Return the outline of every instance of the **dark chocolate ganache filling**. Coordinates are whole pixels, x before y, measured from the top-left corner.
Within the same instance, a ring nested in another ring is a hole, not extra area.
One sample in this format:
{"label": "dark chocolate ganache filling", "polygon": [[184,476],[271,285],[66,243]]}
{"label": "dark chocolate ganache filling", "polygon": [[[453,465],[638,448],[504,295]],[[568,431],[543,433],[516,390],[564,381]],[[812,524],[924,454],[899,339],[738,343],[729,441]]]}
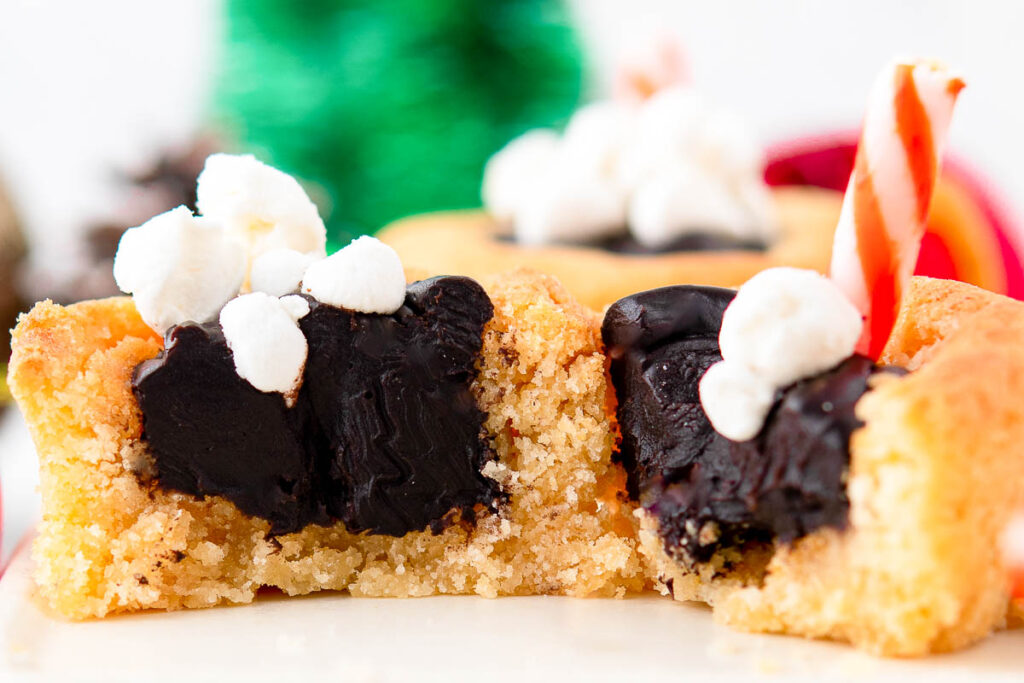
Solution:
{"label": "dark chocolate ganache filling", "polygon": [[[703,231],[699,231],[681,236],[660,247],[653,248],[640,243],[632,235],[627,233],[590,241],[567,243],[568,246],[580,246],[600,249],[616,253],[639,255],[654,255],[685,251],[725,251],[729,250],[764,251],[769,247],[765,242],[755,239],[741,239],[736,237]],[[502,242],[515,243],[515,238],[510,235],[502,235],[497,238]]]}
{"label": "dark chocolate ganache filling", "polygon": [[392,315],[363,314],[323,304],[307,296],[311,311],[298,322],[309,348],[300,391],[290,407],[280,393],[262,393],[237,375],[230,351],[218,323],[179,325],[168,331],[164,351],[137,367],[132,387],[143,413],[143,437],[154,460],[156,486],[198,496],[217,495],[227,498],[246,514],[269,520],[272,534],[290,533],[306,526],[341,520],[349,530],[399,536],[428,527],[438,533],[459,514],[469,521],[477,504],[493,508],[502,496],[496,483],[480,474],[485,463],[496,458],[483,429],[484,416],[471,393],[484,327],[494,313],[489,297],[475,281],[460,277],[440,277],[408,285],[404,306]]}
{"label": "dark chocolate ganache filling", "polygon": [[702,409],[697,386],[707,368],[721,359],[718,338],[723,313],[735,294],[733,290],[693,286],[673,286],[640,293],[618,301],[607,311],[602,332],[611,360],[611,375],[618,399],[617,415],[622,434],[620,457],[627,471],[629,493],[656,516],[667,551],[688,565],[709,560],[717,550],[753,542],[792,541],[822,527],[845,528],[850,508],[846,490],[850,436],[861,424],[853,413],[856,402],[868,389],[868,379],[881,369],[865,357],[854,355],[827,372],[798,382],[780,391],[760,433],[750,441],[734,442],[716,432]]}

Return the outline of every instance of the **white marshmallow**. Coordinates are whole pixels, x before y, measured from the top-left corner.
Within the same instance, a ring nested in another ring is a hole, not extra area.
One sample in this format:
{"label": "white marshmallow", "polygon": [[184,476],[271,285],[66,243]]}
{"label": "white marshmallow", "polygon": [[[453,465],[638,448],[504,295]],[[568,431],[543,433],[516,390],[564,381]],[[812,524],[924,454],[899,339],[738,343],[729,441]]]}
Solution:
{"label": "white marshmallow", "polygon": [[585,106],[577,110],[570,119],[565,130],[558,150],[559,162],[563,169],[586,175],[596,175],[608,179],[616,177],[620,154],[631,132],[633,121],[633,113],[631,109],[615,101],[600,101]]}
{"label": "white marshmallow", "polygon": [[763,160],[760,149],[737,116],[713,106],[692,88],[673,86],[658,92],[638,109],[612,100],[584,106],[573,115],[562,137],[548,130],[535,130],[517,138],[492,157],[485,169],[482,193],[486,209],[501,223],[512,225],[517,241],[531,246],[556,242],[584,242],[625,231],[627,223],[639,242],[656,249],[689,232],[699,231],[772,241],[777,231],[773,204],[761,177]]}
{"label": "white marshmallow", "polygon": [[537,188],[529,203],[522,207],[516,216],[515,233],[518,242],[525,245],[539,245],[556,242],[583,242],[621,232],[626,220],[626,196],[613,181],[596,176],[582,176],[555,172],[546,177],[546,181]]}
{"label": "white marshmallow", "polygon": [[237,374],[261,392],[279,392],[283,394],[294,394],[299,387],[307,355],[307,342],[296,322],[294,307],[260,291],[237,297],[226,304],[220,314],[220,322],[227,344],[231,349]]}
{"label": "white marshmallow", "polygon": [[640,185],[633,193],[629,209],[629,227],[638,242],[652,248],[662,247],[680,236],[697,231],[740,237],[748,236],[754,221],[735,196],[722,184],[692,164],[680,163],[674,168],[668,169]]}
{"label": "white marshmallow", "polygon": [[309,265],[319,257],[313,253],[303,253],[290,249],[273,249],[260,255],[253,261],[250,273],[250,287],[252,291],[260,291],[275,296],[284,296],[297,290]]}
{"label": "white marshmallow", "polygon": [[735,298],[725,312],[720,333],[720,346],[724,360],[745,365],[751,372],[780,387],[831,368],[853,353],[863,325],[860,313],[831,280],[813,271],[793,268],[771,268],[756,275],[740,288]]}
{"label": "white marshmallow", "polygon": [[735,441],[743,441],[753,438],[761,429],[774,400],[775,386],[754,374],[740,364],[722,361],[709,367],[699,384],[699,394],[703,408],[713,427],[724,436]]}
{"label": "white marshmallow", "polygon": [[186,207],[182,206],[152,218],[141,226],[126,231],[120,241],[113,270],[116,283],[122,291],[132,294],[139,313],[150,327],[162,335],[171,326],[187,321],[205,322],[214,318],[225,303],[239,292],[245,273],[244,248],[213,221],[192,215]]}
{"label": "white marshmallow", "polygon": [[751,439],[761,428],[775,392],[798,380],[828,370],[853,354],[863,326],[859,311],[829,279],[813,271],[790,268],[773,268],[761,272],[742,286],[724,314],[719,339],[723,360],[710,368],[700,383],[700,396],[706,414],[717,431],[732,440]]}
{"label": "white marshmallow", "polygon": [[366,313],[390,314],[399,309],[404,303],[406,288],[404,271],[399,257],[393,249],[373,237],[364,236],[358,238],[342,249],[325,259],[314,262],[307,269],[302,282],[302,290],[324,303]]}
{"label": "white marshmallow", "polygon": [[306,316],[310,311],[310,307],[308,301],[300,295],[289,295],[280,297],[279,301],[286,309],[293,319],[297,321]]}
{"label": "white marshmallow", "polygon": [[744,238],[762,238],[770,242],[778,233],[773,204],[762,177],[763,160],[761,150],[738,117],[713,105],[691,88],[676,86],[657,92],[642,108],[638,116],[633,139],[625,148],[620,166],[620,178],[631,194],[630,227],[638,241],[652,247],[661,246],[686,233],[698,230]]}
{"label": "white marshmallow", "polygon": [[491,157],[485,165],[482,188],[482,196],[485,207],[497,220],[507,223],[513,222],[517,212],[524,203],[529,201],[539,177],[544,175],[547,169],[552,163],[559,145],[559,137],[554,131],[536,128],[514,139]]}
{"label": "white marshmallow", "polygon": [[316,207],[296,180],[287,174],[260,162],[250,155],[213,154],[207,158],[204,169],[198,178],[197,203],[202,215],[220,221],[227,230],[247,246],[250,260],[271,249],[286,248],[305,253],[325,254],[326,231]]}
{"label": "white marshmallow", "polygon": [[634,132],[629,144],[624,151],[621,171],[624,182],[632,189],[664,169],[674,167],[680,160],[699,164],[703,161],[697,157],[705,127],[706,111],[709,105],[703,97],[691,88],[673,87],[657,92],[643,105],[637,116]]}

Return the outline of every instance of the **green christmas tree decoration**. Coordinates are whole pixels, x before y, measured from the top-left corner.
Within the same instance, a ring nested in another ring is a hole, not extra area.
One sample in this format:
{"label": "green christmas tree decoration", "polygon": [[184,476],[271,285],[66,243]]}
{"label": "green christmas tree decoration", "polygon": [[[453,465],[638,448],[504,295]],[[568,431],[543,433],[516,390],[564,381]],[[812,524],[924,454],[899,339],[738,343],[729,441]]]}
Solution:
{"label": "green christmas tree decoration", "polygon": [[432,210],[478,206],[481,175],[486,158],[513,137],[532,127],[562,125],[579,103],[582,84],[581,50],[564,4],[555,0],[305,0],[227,0],[226,32],[216,90],[214,118],[246,150],[319,188],[332,248],[359,234],[372,232],[395,218]]}

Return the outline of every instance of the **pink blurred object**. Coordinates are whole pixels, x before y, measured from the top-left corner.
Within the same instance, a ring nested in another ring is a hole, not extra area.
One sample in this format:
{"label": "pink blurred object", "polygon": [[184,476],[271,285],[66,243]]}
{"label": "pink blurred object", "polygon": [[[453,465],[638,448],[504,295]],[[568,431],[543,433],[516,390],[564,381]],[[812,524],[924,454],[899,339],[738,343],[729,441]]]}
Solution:
{"label": "pink blurred object", "polygon": [[636,103],[647,99],[660,90],[678,84],[686,84],[691,80],[689,68],[682,43],[669,33],[664,32],[653,35],[645,35],[643,40],[636,42],[622,52],[614,70],[613,93],[616,100]]}

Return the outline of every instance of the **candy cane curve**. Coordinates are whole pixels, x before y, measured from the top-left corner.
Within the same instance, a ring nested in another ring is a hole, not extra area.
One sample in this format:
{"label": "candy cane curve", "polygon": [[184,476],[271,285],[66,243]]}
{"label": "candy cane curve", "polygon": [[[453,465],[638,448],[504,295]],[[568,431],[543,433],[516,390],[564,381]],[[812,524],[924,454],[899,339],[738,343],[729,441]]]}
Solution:
{"label": "candy cane curve", "polygon": [[898,61],[883,70],[870,95],[854,169],[847,189],[835,235],[830,276],[865,316],[864,330],[857,351],[877,360],[890,334],[905,289],[915,266],[953,108],[964,81],[933,60]]}

